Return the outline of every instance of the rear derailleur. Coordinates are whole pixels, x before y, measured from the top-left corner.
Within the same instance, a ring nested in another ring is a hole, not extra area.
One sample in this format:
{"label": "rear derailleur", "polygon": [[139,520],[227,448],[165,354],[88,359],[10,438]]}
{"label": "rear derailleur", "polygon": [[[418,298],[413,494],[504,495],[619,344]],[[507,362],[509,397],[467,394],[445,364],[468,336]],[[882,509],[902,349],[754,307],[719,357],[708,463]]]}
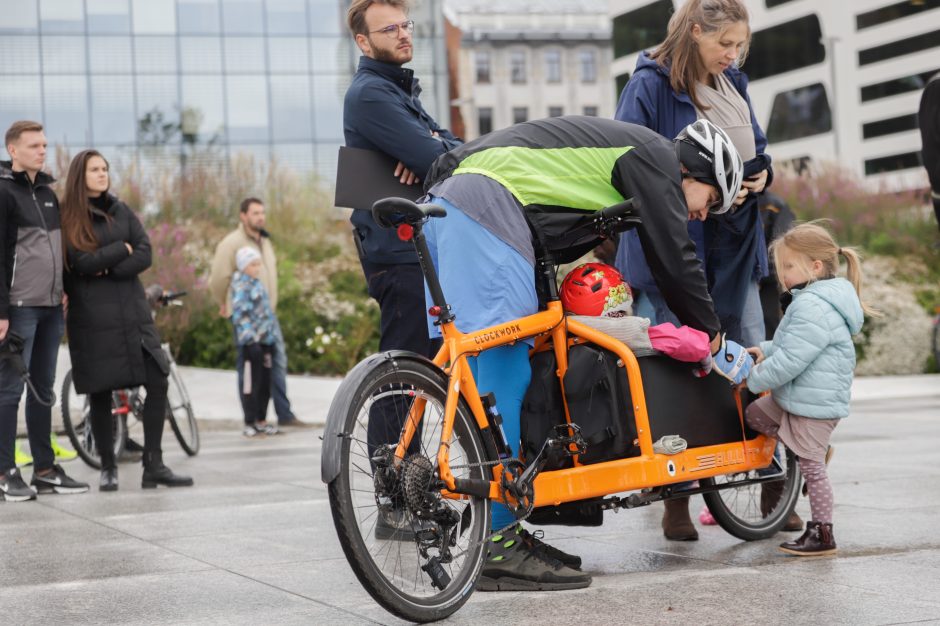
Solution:
{"label": "rear derailleur", "polygon": [[381,513],[393,509],[404,510],[408,516],[415,543],[422,558],[427,562],[421,567],[428,575],[433,586],[441,590],[447,587],[451,579],[443,566],[453,561],[452,547],[456,547],[459,529],[468,527],[469,523],[470,508],[465,508],[463,514],[447,504],[440,492],[445,486],[438,476],[435,467],[429,458],[419,453],[409,455],[395,466],[395,445],[378,446],[372,457],[376,500]]}

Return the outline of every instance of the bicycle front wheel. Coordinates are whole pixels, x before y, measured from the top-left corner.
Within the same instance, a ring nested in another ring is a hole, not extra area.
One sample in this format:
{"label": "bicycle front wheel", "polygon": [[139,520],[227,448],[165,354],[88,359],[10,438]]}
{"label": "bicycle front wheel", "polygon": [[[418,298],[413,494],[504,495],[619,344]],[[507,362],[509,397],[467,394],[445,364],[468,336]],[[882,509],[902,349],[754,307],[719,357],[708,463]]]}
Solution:
{"label": "bicycle front wheel", "polygon": [[[437,455],[443,425],[447,382],[442,372],[431,364],[405,358],[376,363],[365,376],[349,375],[338,391],[330,410],[329,420],[341,420],[340,474],[328,484],[336,531],[347,558],[362,585],[379,604],[398,617],[420,623],[446,618],[460,608],[471,594],[485,557],[484,539],[489,529],[489,501],[479,497],[443,498],[437,485]],[[449,465],[456,478],[488,479],[489,475],[481,435],[465,401],[459,401],[449,453]],[[396,464],[392,459],[402,428],[414,402],[420,410],[420,426],[403,461]]]}
{"label": "bicycle front wheel", "polygon": [[167,416],[172,430],[183,450],[190,456],[195,456],[200,448],[200,440],[198,426],[189,398],[187,391],[174,364],[171,368],[168,384],[167,401]]}
{"label": "bicycle front wheel", "polygon": [[[727,475],[701,480],[703,486],[740,483],[740,485],[702,494],[710,511],[720,526],[731,535],[746,541],[769,538],[781,529],[792,512],[800,495],[801,473],[793,452],[778,445],[778,449],[770,466],[766,469]],[[775,477],[775,479],[756,482],[757,478]]]}
{"label": "bicycle front wheel", "polygon": [[[71,370],[65,375],[60,396],[60,404],[64,428],[69,439],[78,454],[86,464],[96,469],[101,469],[101,462],[100,453],[92,431],[90,415],[90,404],[89,397],[84,394],[78,394],[74,387]],[[123,448],[124,438],[124,420],[116,418],[112,412],[112,425],[115,460],[119,457]]]}

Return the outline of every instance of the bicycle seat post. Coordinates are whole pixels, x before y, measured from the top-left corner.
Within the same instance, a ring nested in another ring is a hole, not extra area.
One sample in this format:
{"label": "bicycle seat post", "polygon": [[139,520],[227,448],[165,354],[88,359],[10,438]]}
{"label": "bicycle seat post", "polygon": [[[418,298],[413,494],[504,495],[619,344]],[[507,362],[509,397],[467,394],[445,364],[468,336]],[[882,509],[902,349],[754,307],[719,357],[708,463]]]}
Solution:
{"label": "bicycle seat post", "polygon": [[429,313],[435,314],[435,307],[437,320],[434,324],[439,325],[451,322],[456,318],[451,312],[450,305],[446,302],[436,270],[432,261],[425,237],[423,233],[423,224],[418,223],[413,226],[412,240],[415,247],[421,269],[424,275],[432,301],[435,306]]}

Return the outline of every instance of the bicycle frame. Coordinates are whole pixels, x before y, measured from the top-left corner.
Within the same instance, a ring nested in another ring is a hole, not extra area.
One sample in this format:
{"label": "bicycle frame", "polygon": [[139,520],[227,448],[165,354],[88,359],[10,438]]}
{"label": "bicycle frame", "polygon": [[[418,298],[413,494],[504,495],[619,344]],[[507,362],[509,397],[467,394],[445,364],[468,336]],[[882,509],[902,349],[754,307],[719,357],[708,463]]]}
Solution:
{"label": "bicycle frame", "polygon": [[[464,333],[457,329],[429,257],[423,235],[419,226],[404,233],[413,239],[435,305],[428,313],[437,317],[443,335],[443,345],[433,361],[449,377],[440,444],[437,453],[438,475],[446,487],[444,497],[461,498],[486,492],[489,499],[512,504],[501,488],[502,464],[494,465],[487,491],[479,485],[458,484],[449,466],[449,450],[457,408],[461,395],[466,402],[480,430],[485,431],[489,425],[475,381],[466,358],[487,350],[534,337],[543,344],[551,340],[557,361],[559,379],[563,378],[567,368],[568,342],[590,342],[615,353],[624,363],[631,395],[640,456],[586,465],[580,464],[575,456],[574,467],[540,472],[534,480],[534,506],[546,506],[763,468],[771,463],[777,440],[761,435],[750,440],[746,438],[742,401],[739,392],[735,390],[742,435],[740,441],[690,448],[672,456],[653,452],[650,423],[639,364],[632,350],[620,341],[565,316],[554,286],[554,267],[549,259],[540,261],[539,272],[542,277],[550,275],[549,296],[545,311],[470,333]],[[397,462],[404,460],[409,445],[417,430],[426,405],[423,399],[415,398],[395,452]],[[565,402],[566,421],[572,422]]]}

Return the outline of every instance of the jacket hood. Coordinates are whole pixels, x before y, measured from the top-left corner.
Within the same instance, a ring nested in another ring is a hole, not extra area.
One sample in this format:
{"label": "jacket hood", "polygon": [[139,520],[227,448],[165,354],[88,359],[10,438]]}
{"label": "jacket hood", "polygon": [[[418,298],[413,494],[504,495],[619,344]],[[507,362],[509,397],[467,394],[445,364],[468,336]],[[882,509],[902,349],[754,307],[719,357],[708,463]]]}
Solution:
{"label": "jacket hood", "polygon": [[[25,178],[25,176],[16,176],[23,173],[14,172],[12,168],[12,161],[0,161],[0,178],[16,181]],[[56,180],[50,175],[43,171],[41,171],[36,174],[35,184],[40,185],[52,185]]]}
{"label": "jacket hood", "polygon": [[[635,74],[641,71],[655,71],[669,79],[670,76],[670,64],[664,66],[659,64],[658,61],[651,59],[649,51],[644,51],[639,54],[635,70]],[[743,73],[738,67],[734,65],[724,70],[724,74],[738,87],[740,92],[742,89],[740,82],[743,77]],[[746,81],[743,88],[746,88]]]}
{"label": "jacket hood", "polygon": [[836,310],[843,318],[851,333],[856,334],[861,330],[864,320],[864,316],[858,296],[852,284],[844,278],[835,278],[815,281],[811,283],[804,289],[794,291],[794,298],[811,294],[826,302]]}

